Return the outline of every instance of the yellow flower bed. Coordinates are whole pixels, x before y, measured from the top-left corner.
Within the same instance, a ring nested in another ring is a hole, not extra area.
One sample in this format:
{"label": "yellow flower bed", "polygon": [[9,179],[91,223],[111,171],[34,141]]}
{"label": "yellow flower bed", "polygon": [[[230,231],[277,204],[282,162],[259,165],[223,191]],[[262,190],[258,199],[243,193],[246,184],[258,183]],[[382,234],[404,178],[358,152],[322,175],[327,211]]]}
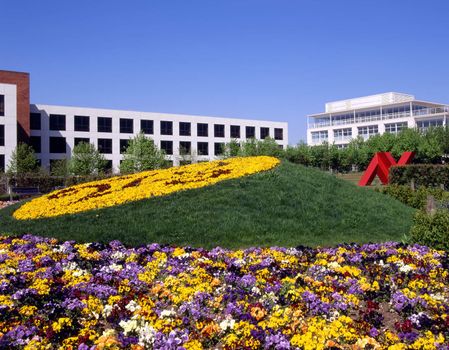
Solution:
{"label": "yellow flower bed", "polygon": [[114,206],[151,197],[165,195],[183,190],[198,188],[214,184],[223,180],[232,179],[271,169],[279,164],[279,160],[272,157],[260,156],[258,157],[235,158],[217,161],[189,165],[159,170],[148,171],[126,176],[121,176],[82,184],[55,191],[26,203],[16,210],[13,215],[16,219],[23,220],[57,216],[67,214],[71,214],[89,210]]}

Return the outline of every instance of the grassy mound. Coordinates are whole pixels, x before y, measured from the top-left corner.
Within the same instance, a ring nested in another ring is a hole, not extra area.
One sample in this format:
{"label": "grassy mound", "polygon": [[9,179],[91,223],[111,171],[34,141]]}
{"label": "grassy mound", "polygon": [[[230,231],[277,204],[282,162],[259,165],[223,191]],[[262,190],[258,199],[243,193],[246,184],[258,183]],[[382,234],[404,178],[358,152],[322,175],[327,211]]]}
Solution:
{"label": "grassy mound", "polygon": [[115,207],[91,211],[78,214],[45,219],[21,221],[16,220],[11,216],[17,205],[0,210],[0,233],[30,233],[83,242],[119,240],[126,244],[137,245],[153,242],[208,247],[221,246],[231,248],[254,246],[265,246],[330,245],[346,242],[368,242],[392,240],[399,240],[409,231],[414,210],[389,197],[365,188],[359,188],[348,182],[314,169],[285,162],[274,170],[238,179],[225,181],[213,186],[135,202]]}

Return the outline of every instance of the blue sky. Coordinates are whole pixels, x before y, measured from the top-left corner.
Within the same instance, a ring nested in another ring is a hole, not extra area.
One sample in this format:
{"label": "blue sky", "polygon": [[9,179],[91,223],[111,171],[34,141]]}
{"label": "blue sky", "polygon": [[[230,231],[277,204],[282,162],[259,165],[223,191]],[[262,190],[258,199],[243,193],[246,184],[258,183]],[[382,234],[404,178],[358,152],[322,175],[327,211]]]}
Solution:
{"label": "blue sky", "polygon": [[449,1],[445,0],[338,0],[146,0],[118,1],[112,0],[42,1],[2,0],[1,11],[2,41],[0,55],[0,69],[27,71],[31,73],[31,99],[33,103],[69,105],[285,121],[289,122],[289,140],[292,145],[306,136],[306,115],[323,111],[325,102],[383,92],[394,91],[410,93],[421,99],[449,103],[449,28],[447,24]]}

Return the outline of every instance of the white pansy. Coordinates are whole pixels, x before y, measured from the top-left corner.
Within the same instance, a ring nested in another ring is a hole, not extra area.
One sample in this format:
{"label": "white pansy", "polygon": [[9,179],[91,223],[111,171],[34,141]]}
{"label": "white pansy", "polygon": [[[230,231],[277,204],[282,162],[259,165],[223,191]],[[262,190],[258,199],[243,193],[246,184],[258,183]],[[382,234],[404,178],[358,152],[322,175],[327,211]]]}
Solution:
{"label": "white pansy", "polygon": [[137,330],[138,326],[138,321],[134,319],[130,319],[132,320],[123,321],[125,320],[120,321],[119,325],[123,328],[125,336]]}
{"label": "white pansy", "polygon": [[160,313],[160,317],[163,318],[169,318],[176,315],[175,311],[171,310],[164,310]]}
{"label": "white pansy", "polygon": [[104,318],[108,317],[112,312],[113,308],[113,306],[109,305],[105,305],[102,312]]}
{"label": "white pansy", "polygon": [[124,307],[128,310],[132,312],[137,311],[135,310],[139,310],[141,309],[140,305],[133,300],[132,300]]}
{"label": "white pansy", "polygon": [[123,260],[125,257],[126,256],[125,253],[118,251],[115,252],[111,254],[111,258],[117,260]]}
{"label": "white pansy", "polygon": [[222,330],[225,331],[229,329],[233,329],[235,325],[235,320],[231,318],[226,318],[228,319],[223,320],[219,325]]}
{"label": "white pansy", "polygon": [[331,261],[328,265],[329,268],[336,269],[341,267],[341,266],[338,262],[334,261],[332,263]]}
{"label": "white pansy", "polygon": [[234,261],[233,264],[234,265],[238,267],[241,267],[245,265],[246,264],[245,260],[241,259],[238,259]]}
{"label": "white pansy", "polygon": [[63,271],[69,271],[76,270],[78,268],[78,264],[75,262],[67,262],[69,263],[64,263],[62,266]]}
{"label": "white pansy", "polygon": [[150,326],[147,322],[143,322],[145,323],[140,327],[138,331],[139,337],[139,342],[138,344],[144,347],[146,347],[151,346],[154,342],[156,332],[154,328]]}

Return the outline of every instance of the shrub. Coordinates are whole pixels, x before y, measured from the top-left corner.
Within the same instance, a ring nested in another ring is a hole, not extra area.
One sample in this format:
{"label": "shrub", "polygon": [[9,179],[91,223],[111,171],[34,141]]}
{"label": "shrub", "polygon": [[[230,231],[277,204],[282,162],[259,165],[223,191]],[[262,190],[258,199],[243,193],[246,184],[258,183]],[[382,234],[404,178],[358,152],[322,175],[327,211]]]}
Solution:
{"label": "shrub", "polygon": [[16,147],[12,153],[10,161],[8,168],[7,173],[11,175],[20,175],[22,174],[38,172],[39,168],[35,153],[32,147],[24,143],[19,143]]}
{"label": "shrub", "polygon": [[390,168],[390,172],[389,175],[391,184],[405,185],[409,185],[413,182],[416,187],[424,186],[427,187],[438,187],[442,186],[446,189],[449,189],[449,166],[445,165],[434,165],[420,164],[418,165],[394,166]]}
{"label": "shrub", "polygon": [[68,167],[71,174],[76,175],[87,176],[91,175],[100,174],[105,171],[107,162],[104,156],[96,149],[94,145],[89,143],[82,142],[78,144],[73,148],[72,156]]}
{"label": "shrub", "polygon": [[375,190],[388,195],[398,200],[404,204],[417,209],[423,209],[426,205],[428,196],[433,196],[436,200],[441,201],[449,201],[449,192],[445,191],[440,188],[434,188],[420,187],[416,190],[413,190],[410,186],[404,185],[397,185],[393,184],[385,187],[377,188]]}
{"label": "shrub", "polygon": [[445,209],[438,209],[434,214],[429,214],[424,211],[417,212],[414,217],[414,223],[410,232],[410,238],[413,242],[444,250],[449,250],[449,211]]}

